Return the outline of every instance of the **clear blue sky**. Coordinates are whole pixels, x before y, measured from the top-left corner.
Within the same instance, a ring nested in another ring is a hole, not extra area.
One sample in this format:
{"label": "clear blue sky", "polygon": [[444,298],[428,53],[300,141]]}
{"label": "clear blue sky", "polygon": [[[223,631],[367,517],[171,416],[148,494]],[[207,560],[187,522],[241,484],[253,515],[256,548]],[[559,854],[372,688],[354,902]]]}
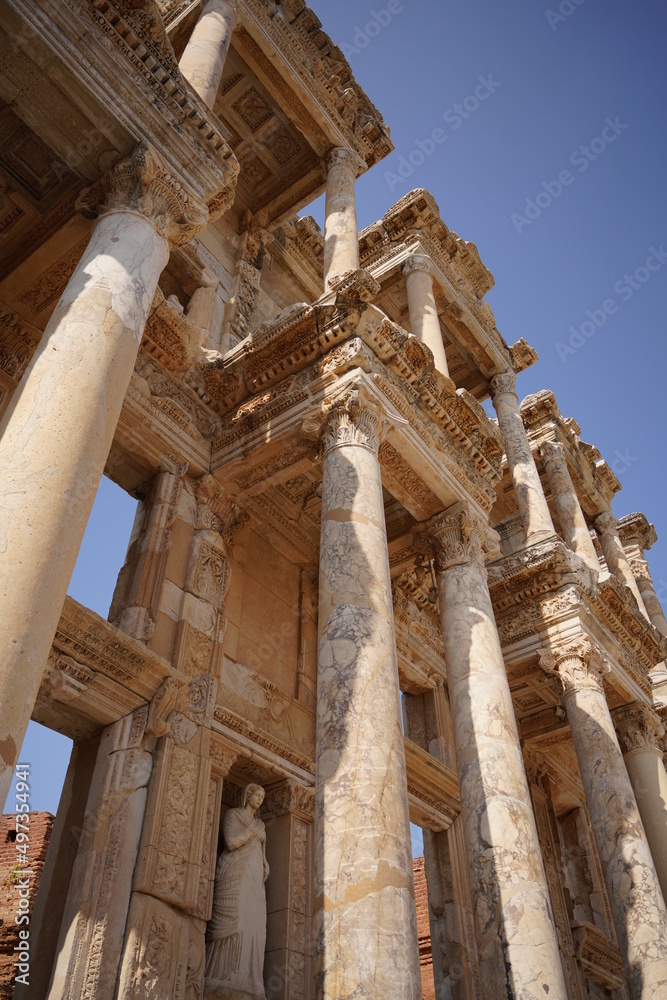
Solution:
{"label": "clear blue sky", "polygon": [[[583,438],[597,446],[624,486],[613,505],[617,516],[640,509],[655,523],[660,540],[649,555],[655,583],[667,600],[667,520],[663,500],[665,491],[663,391],[667,354],[664,331],[667,261],[648,254],[667,246],[665,175],[667,17],[662,3],[619,0],[548,3],[413,0],[368,2],[311,0],[327,31],[345,50],[356,77],[383,114],[397,151],[358,181],[359,226],[370,224],[413,187],[426,187],[436,196],[445,223],[462,237],[475,243],[497,282],[487,298],[508,343],[523,337],[539,351],[541,361],[518,378],[520,396],[547,387],[554,390],[562,412],[580,422]],[[107,486],[99,510],[98,541],[81,555],[71,593],[105,615],[129,532],[132,513]],[[561,172],[569,172],[559,194]],[[321,222],[321,203],[313,210]]]}

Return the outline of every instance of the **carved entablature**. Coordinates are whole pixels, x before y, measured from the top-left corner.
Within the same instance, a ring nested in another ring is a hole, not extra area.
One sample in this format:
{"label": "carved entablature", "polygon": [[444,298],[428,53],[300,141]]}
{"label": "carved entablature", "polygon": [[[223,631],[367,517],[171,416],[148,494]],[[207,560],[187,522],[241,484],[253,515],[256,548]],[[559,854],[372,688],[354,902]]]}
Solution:
{"label": "carved entablature", "polygon": [[617,525],[620,537],[625,547],[634,544],[644,552],[652,547],[657,541],[657,535],[654,525],[650,523],[644,514],[639,512],[634,512],[619,519]]}
{"label": "carved entablature", "polygon": [[569,584],[575,584],[584,591],[588,581],[582,572],[581,563],[559,539],[550,539],[504,557],[488,567],[489,585],[495,611],[497,615],[508,609],[560,589]]}
{"label": "carved entablature", "polygon": [[636,702],[630,705],[614,710],[612,717],[621,748],[624,755],[636,750],[660,750],[660,739],[665,736],[665,728],[657,712],[647,703]]}
{"label": "carved entablature", "polygon": [[[485,375],[506,369],[512,362],[512,355],[497,330],[493,313],[483,297],[493,285],[493,277],[481,261],[476,247],[450,231],[440,217],[438,206],[430,193],[418,188],[407,195],[388,211],[380,222],[374,224],[361,232],[359,241],[361,263],[381,280],[403,270],[408,260],[417,259],[423,267],[426,261],[433,278],[439,313],[446,314],[449,331]],[[524,367],[536,360],[536,354],[522,341],[515,345],[517,364]]]}
{"label": "carved entablature", "polygon": [[[282,4],[278,17],[274,5],[263,0],[245,0],[243,15],[251,31],[242,25],[235,31],[235,46],[242,57],[247,57],[260,64],[260,74],[269,76],[271,67],[263,68],[269,51],[273,62],[283,63],[285,75],[294,79],[294,89],[303,101],[306,94],[319,119],[323,117],[329,120],[328,134],[340,135],[339,146],[346,146],[355,151],[369,167],[383,158],[393,150],[388,128],[384,123],[381,114],[355,80],[350,67],[342,52],[322,29],[321,22],[302,0],[290,0]],[[314,114],[303,130],[313,147],[323,157],[331,145],[324,131],[317,123]]]}
{"label": "carved entablature", "polygon": [[[271,421],[274,429],[279,413],[284,421],[288,411],[303,412],[307,399],[321,417],[343,374],[353,369],[368,372],[376,399],[382,396],[434,454],[442,453],[451,474],[482,508],[489,510],[495,498],[494,484],[501,475],[502,441],[498,428],[468,391],[455,389],[450,380],[433,369],[430,354],[416,338],[404,332],[373,306],[360,303],[342,321],[332,316],[333,327],[326,320],[338,306],[317,306],[297,308],[294,313],[259,331],[235,352],[235,357],[215,368],[215,377],[222,376],[232,388],[230,397],[216,401],[218,411],[231,410],[231,401],[244,391],[246,398],[224,417],[220,436],[214,443],[214,468],[217,464],[217,455],[233,454],[237,442],[248,439],[248,430],[255,429],[255,437]],[[204,370],[204,382],[212,392],[208,379],[211,368]],[[395,429],[402,425],[394,416]]]}
{"label": "carved entablature", "polygon": [[[101,77],[113,80],[117,88],[122,88],[125,75],[132,80],[133,88],[143,90],[145,111],[143,116],[137,110],[137,117],[146,119],[147,128],[171,128],[174,134],[194,152],[186,169],[191,171],[190,181],[199,186],[211,218],[216,218],[233,204],[238,165],[218,119],[195,94],[181,75],[163,25],[158,4],[153,0],[137,3],[130,0],[76,0],[76,6],[84,17],[92,21],[104,38],[103,50],[109,53],[109,60],[95,65]],[[91,51],[97,53],[101,48],[96,41]],[[76,31],[77,26],[73,19],[72,30]]]}
{"label": "carved entablature", "polygon": [[142,340],[142,348],[157,360],[166,368],[173,371],[187,371],[199,358],[202,344],[207,332],[192,322],[174,295],[166,299],[158,285],[146,324]]}
{"label": "carved entablature", "polygon": [[559,410],[553,391],[542,390],[526,397],[521,404],[521,415],[532,443],[539,450],[546,441],[555,441],[561,444],[567,457],[569,471],[584,511],[590,516],[594,516],[609,507],[613,495],[621,489],[620,483],[595,447],[583,441],[580,436],[582,430],[573,418],[564,418]]}

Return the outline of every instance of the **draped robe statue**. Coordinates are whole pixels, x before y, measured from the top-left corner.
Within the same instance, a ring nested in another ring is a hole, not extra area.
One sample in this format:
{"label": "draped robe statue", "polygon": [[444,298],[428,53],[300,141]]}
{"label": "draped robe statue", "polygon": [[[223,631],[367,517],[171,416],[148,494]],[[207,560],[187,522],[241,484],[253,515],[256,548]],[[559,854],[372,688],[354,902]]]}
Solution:
{"label": "draped robe statue", "polygon": [[244,789],[241,808],[230,808],[224,817],[223,832],[225,847],[217,863],[212,915],[207,927],[206,983],[217,995],[252,1000],[266,1000],[263,979],[263,970],[267,920],[265,882],[269,872],[265,849],[265,825],[256,815],[264,797],[264,788],[252,783]]}

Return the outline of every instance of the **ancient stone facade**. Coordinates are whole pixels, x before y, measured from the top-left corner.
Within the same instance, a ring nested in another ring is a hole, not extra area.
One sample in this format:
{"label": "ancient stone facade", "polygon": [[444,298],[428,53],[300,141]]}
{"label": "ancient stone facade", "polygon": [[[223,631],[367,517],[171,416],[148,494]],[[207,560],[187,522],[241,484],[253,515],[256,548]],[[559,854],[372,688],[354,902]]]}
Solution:
{"label": "ancient stone facade", "polygon": [[[392,150],[389,129],[304,0],[2,0],[0,263],[0,754],[5,795],[30,717],[73,738],[74,747],[30,924],[30,984],[16,986],[18,1000],[200,1000],[242,995],[260,1000],[417,1000],[422,997],[423,935],[416,912],[409,822],[423,828],[434,996],[465,1000],[661,1000],[667,991],[665,710],[667,626],[645,559],[656,533],[641,513],[616,519],[610,507],[619,481],[547,390],[518,402],[517,377],[537,356],[523,340],[508,346],[484,297],[494,283],[475,246],[449,230],[431,193],[415,189],[359,233],[354,182]],[[140,502],[107,621],[65,596],[85,525],[103,473]],[[325,231],[300,209],[325,193]]]}

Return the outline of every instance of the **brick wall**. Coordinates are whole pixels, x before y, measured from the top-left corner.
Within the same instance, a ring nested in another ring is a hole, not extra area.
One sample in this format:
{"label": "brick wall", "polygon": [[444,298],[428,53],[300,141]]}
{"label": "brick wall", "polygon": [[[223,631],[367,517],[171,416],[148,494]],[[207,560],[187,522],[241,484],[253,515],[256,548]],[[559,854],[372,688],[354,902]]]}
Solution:
{"label": "brick wall", "polygon": [[[19,940],[19,927],[14,920],[18,910],[18,891],[17,880],[20,876],[20,870],[17,866],[16,815],[8,812],[0,817],[0,1000],[11,1000],[16,969],[14,965],[15,947]],[[53,816],[46,812],[31,812],[30,817],[27,868],[34,873],[29,882],[30,892],[30,914],[32,910],[54,820]],[[20,925],[21,929],[30,929],[29,924]]]}
{"label": "brick wall", "polygon": [[435,1000],[435,994],[428,908],[427,891],[423,857],[413,858],[413,864],[419,945],[420,966],[421,970],[423,1000]]}

